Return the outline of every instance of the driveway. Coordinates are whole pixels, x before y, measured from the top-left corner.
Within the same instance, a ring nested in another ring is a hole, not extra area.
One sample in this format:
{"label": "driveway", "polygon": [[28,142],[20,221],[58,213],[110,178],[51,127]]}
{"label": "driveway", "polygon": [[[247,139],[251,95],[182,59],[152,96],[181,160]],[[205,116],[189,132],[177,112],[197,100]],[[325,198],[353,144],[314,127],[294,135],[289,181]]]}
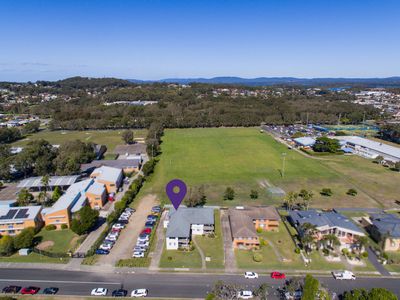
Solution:
{"label": "driveway", "polygon": [[236,263],[233,246],[232,243],[232,238],[230,225],[228,217],[228,211],[224,210],[221,210],[221,223],[223,235],[225,255],[225,271],[228,272],[235,272],[237,269]]}
{"label": "driveway", "polygon": [[133,248],[136,244],[137,239],[140,233],[143,229],[148,216],[151,212],[151,208],[157,204],[156,197],[155,195],[148,195],[140,199],[135,213],[133,213],[126,227],[122,230],[120,235],[117,241],[112,249],[108,255],[102,255],[97,262],[96,265],[100,265],[115,266],[118,260],[122,259],[131,258]]}
{"label": "driveway", "polygon": [[367,247],[368,257],[369,260],[374,267],[379,271],[382,276],[391,276],[391,275],[378,260],[378,259],[375,253],[371,248],[372,247]]}
{"label": "driveway", "polygon": [[165,231],[163,225],[165,218],[167,215],[168,211],[164,211],[161,216],[159,224],[157,228],[156,235],[156,239],[152,242],[156,243],[155,247],[153,252],[149,253],[149,255],[151,258],[151,263],[149,267],[150,270],[158,270],[159,268],[159,264],[164,246],[165,240]]}

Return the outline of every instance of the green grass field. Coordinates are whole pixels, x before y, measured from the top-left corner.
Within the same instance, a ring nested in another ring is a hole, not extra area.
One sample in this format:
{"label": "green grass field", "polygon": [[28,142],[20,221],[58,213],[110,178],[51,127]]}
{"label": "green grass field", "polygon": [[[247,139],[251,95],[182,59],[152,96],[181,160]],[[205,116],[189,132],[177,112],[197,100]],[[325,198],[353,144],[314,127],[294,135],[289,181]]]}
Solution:
{"label": "green grass field", "polygon": [[49,252],[60,253],[66,253],[70,250],[75,248],[78,241],[78,235],[77,235],[69,229],[61,230],[56,230],[48,231],[43,229],[34,237],[41,243],[48,241],[54,244],[44,250]]}
{"label": "green grass field", "polygon": [[[66,141],[79,139],[84,142],[91,142],[99,144],[104,144],[108,147],[108,151],[112,151],[116,145],[124,144],[121,137],[123,130],[99,130],[77,131],[55,131],[43,130],[37,133],[29,135],[24,139],[18,141],[12,144],[14,146],[22,146],[26,145],[29,141],[41,139],[47,140],[52,144],[61,144]],[[134,130],[134,134],[135,138],[143,138],[147,135],[147,130]]]}
{"label": "green grass field", "polygon": [[[365,159],[353,156],[337,156],[318,158],[310,158],[295,151],[290,150],[267,134],[261,134],[257,128],[209,128],[205,129],[178,129],[166,130],[162,145],[162,155],[154,175],[149,179],[140,194],[154,193],[158,195],[162,201],[167,201],[164,190],[166,183],[173,178],[179,178],[185,181],[189,187],[204,185],[209,204],[232,206],[245,203],[250,204],[276,204],[282,200],[272,199],[265,190],[268,185],[274,185],[282,188],[286,191],[298,191],[303,188],[312,190],[315,196],[312,205],[318,207],[379,207],[392,205],[395,199],[400,193],[400,187],[397,183],[400,179],[400,173],[392,172]],[[236,193],[234,201],[223,201],[224,190],[229,186],[233,187]],[[326,197],[319,194],[322,188],[331,188],[334,194],[330,197]],[[259,199],[251,200],[249,196],[251,188],[259,191]],[[358,195],[354,197],[346,195],[348,188],[354,188],[358,191]],[[284,178],[282,174],[282,153],[286,153]]]}

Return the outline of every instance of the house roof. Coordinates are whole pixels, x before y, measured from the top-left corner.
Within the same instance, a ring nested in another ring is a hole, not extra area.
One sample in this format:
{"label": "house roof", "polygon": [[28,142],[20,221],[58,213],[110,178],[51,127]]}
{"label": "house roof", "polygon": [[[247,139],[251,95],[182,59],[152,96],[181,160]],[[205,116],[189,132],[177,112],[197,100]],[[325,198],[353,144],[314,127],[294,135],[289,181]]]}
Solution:
{"label": "house roof", "polygon": [[70,209],[72,213],[78,211],[85,205],[86,197],[85,193],[90,187],[94,183],[94,179],[88,179],[72,184],[67,190],[56,202],[52,207],[44,209],[42,213],[44,215],[58,211],[66,209]]}
{"label": "house roof", "polygon": [[382,213],[380,214],[371,214],[371,217],[372,223],[377,229],[381,235],[383,235],[387,234],[391,237],[400,238],[400,218],[392,214],[388,214]]}
{"label": "house roof", "polygon": [[146,153],[146,144],[142,143],[134,143],[136,144],[126,145],[118,145],[114,148],[114,152],[115,154],[124,155],[128,154],[128,155],[140,153]]}
{"label": "house roof", "polygon": [[121,175],[122,171],[120,168],[117,168],[105,166],[101,166],[93,171],[92,173],[97,179],[102,180],[109,182],[117,182]]}
{"label": "house roof", "polygon": [[0,207],[0,224],[9,223],[19,221],[31,220],[35,219],[41,210],[41,206],[26,206],[24,207]]}
{"label": "house roof", "polygon": [[116,160],[95,160],[90,163],[84,164],[81,165],[81,171],[84,172],[92,170],[99,167],[104,166],[122,169],[129,168],[137,168],[141,165],[141,160],[139,159],[120,159]]}
{"label": "house roof", "polygon": [[308,137],[298,137],[300,138],[295,138],[294,141],[298,144],[302,145],[303,146],[313,146],[315,144],[316,140],[314,138]]}
{"label": "house roof", "polygon": [[229,216],[232,234],[233,238],[254,238],[258,236],[253,222],[256,220],[272,220],[279,221],[280,217],[278,213],[274,207],[270,206],[261,206],[259,207],[246,207],[243,209],[235,209],[233,208],[229,209]]}
{"label": "house roof", "polygon": [[[49,185],[50,187],[61,186],[69,186],[76,182],[78,180],[79,176],[51,176],[49,181]],[[38,188],[43,187],[43,185],[41,181],[43,177],[42,176],[40,177],[32,177],[22,180],[17,186],[17,187],[22,188]]]}
{"label": "house roof", "polygon": [[211,208],[191,208],[181,207],[177,210],[171,208],[168,214],[169,222],[166,234],[167,237],[175,237],[186,238],[190,237],[190,228],[192,224],[207,224],[212,225],[215,223],[214,218],[214,210]]}
{"label": "house roof", "polygon": [[320,230],[325,230],[325,227],[332,228],[340,228],[349,232],[359,235],[365,235],[363,231],[359,228],[345,216],[339,213],[335,212],[322,212],[312,209],[305,211],[290,211],[289,215],[293,222],[297,224],[297,225],[301,225],[305,223],[309,223],[315,226]]}

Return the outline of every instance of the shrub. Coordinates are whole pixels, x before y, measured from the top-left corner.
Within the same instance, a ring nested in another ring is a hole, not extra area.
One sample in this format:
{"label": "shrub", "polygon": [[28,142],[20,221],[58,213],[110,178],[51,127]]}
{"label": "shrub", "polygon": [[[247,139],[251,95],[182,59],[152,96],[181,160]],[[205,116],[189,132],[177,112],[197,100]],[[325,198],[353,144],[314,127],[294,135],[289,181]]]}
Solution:
{"label": "shrub", "polygon": [[211,238],[215,238],[215,234],[216,233],[212,232],[208,234],[208,237]]}
{"label": "shrub", "polygon": [[50,231],[55,230],[57,228],[56,225],[52,224],[48,225],[45,226],[45,230]]}
{"label": "shrub", "polygon": [[215,294],[211,293],[208,293],[205,299],[206,300],[214,300],[215,298]]}
{"label": "shrub", "polygon": [[262,233],[263,230],[261,228],[257,228],[256,232],[257,230],[257,233]]}
{"label": "shrub", "polygon": [[331,189],[329,188],[323,188],[320,193],[321,195],[326,196],[331,196],[333,193]]}
{"label": "shrub", "polygon": [[356,196],[358,192],[356,191],[358,190],[356,190],[352,188],[348,190],[346,194],[352,196]]}
{"label": "shrub", "polygon": [[253,260],[256,262],[261,262],[263,259],[263,257],[261,253],[254,253],[253,256]]}
{"label": "shrub", "polygon": [[295,250],[295,252],[296,254],[300,254],[301,251],[300,248],[296,247]]}
{"label": "shrub", "polygon": [[170,256],[169,256],[166,258],[170,261],[172,261],[174,259]]}
{"label": "shrub", "polygon": [[342,254],[345,256],[347,256],[349,254],[349,250],[347,248],[343,248],[342,250]]}
{"label": "shrub", "polygon": [[368,258],[368,252],[365,251],[361,253],[361,257],[364,258]]}
{"label": "shrub", "polygon": [[235,196],[235,192],[233,188],[229,187],[227,187],[224,193],[224,195],[223,199],[226,200],[233,200]]}
{"label": "shrub", "polygon": [[324,256],[328,256],[330,253],[329,249],[324,248],[322,251],[324,255]]}
{"label": "shrub", "polygon": [[66,229],[69,227],[65,224],[62,224],[61,227],[61,229],[65,230]]}
{"label": "shrub", "polygon": [[117,262],[117,267],[148,267],[150,263],[150,258],[131,258],[129,259],[122,259]]}
{"label": "shrub", "polygon": [[29,227],[22,230],[14,239],[14,248],[16,249],[27,248],[31,248],[33,245],[34,238],[35,234],[35,230],[33,227]]}

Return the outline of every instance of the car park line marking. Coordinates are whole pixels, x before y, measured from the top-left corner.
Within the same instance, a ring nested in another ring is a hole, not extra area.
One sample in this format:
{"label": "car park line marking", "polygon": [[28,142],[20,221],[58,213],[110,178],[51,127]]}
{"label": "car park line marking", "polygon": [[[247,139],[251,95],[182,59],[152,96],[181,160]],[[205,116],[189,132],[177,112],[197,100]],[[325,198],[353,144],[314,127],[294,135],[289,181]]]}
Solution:
{"label": "car park line marking", "polygon": [[107,285],[119,285],[123,284],[119,282],[97,282],[99,281],[94,282],[76,281],[67,281],[47,280],[39,280],[31,279],[33,280],[21,279],[0,279],[0,282],[33,282],[52,283],[62,283],[81,284],[88,284]]}

